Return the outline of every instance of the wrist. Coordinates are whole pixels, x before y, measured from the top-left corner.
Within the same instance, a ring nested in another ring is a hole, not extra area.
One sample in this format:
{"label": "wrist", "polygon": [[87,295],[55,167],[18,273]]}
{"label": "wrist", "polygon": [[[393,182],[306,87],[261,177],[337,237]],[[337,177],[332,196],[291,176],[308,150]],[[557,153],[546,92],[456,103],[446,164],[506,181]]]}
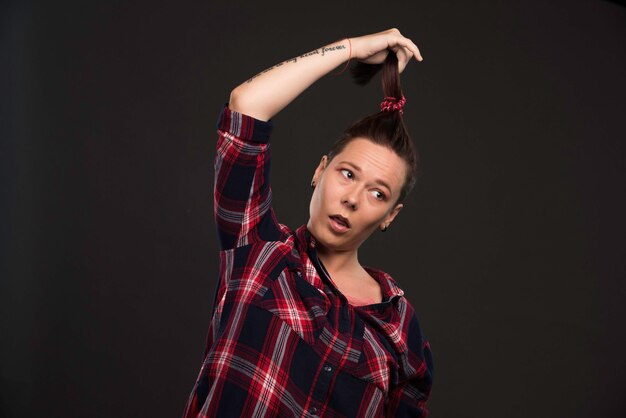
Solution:
{"label": "wrist", "polygon": [[344,38],[344,40],[346,40],[348,44],[348,58],[345,65],[341,71],[337,73],[332,74],[337,76],[343,73],[349,66],[351,60],[353,56],[353,52],[352,43],[350,38]]}

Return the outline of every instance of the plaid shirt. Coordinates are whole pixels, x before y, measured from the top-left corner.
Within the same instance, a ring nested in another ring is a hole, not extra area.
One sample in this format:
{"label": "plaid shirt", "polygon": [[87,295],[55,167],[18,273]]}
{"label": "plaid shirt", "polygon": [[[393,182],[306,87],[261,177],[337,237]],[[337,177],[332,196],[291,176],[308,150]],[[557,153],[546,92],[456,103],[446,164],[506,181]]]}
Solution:
{"label": "plaid shirt", "polygon": [[393,279],[387,273],[371,268],[366,269],[379,283],[383,294],[382,303],[365,306],[352,306],[333,284],[316,254],[316,241],[304,225],[294,231],[277,222],[271,205],[272,193],[269,183],[270,155],[269,139],[273,124],[230,110],[226,103],[217,122],[218,136],[215,170],[214,208],[220,245],[220,276],[203,364],[185,409],[184,417],[423,417],[427,416],[426,402],[430,393],[433,368],[430,347],[422,333],[413,309]]}

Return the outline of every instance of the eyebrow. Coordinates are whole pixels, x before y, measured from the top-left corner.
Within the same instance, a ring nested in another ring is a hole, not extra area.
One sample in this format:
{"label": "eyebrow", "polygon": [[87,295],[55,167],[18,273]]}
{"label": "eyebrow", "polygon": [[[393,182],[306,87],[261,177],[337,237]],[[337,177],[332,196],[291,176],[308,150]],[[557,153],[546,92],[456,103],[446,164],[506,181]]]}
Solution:
{"label": "eyebrow", "polygon": [[[342,161],[338,164],[343,164],[348,165],[355,169],[355,171],[360,172],[362,172],[362,169],[357,165],[351,162],[347,161]],[[392,194],[392,190],[390,186],[385,181],[380,179],[376,179],[375,182],[383,186],[389,190],[390,194]]]}

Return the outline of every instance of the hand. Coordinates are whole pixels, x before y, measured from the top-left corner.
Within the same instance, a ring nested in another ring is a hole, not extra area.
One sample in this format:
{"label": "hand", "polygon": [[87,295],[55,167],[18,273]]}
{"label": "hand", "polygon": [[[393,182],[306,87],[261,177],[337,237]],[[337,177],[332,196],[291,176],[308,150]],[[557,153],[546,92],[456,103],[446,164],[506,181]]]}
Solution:
{"label": "hand", "polygon": [[352,46],[352,56],[360,61],[369,64],[379,64],[383,63],[390,49],[397,54],[399,71],[401,74],[412,57],[415,57],[418,61],[422,61],[423,59],[417,46],[409,39],[403,36],[398,29],[394,28],[377,33],[354,38],[350,38]]}

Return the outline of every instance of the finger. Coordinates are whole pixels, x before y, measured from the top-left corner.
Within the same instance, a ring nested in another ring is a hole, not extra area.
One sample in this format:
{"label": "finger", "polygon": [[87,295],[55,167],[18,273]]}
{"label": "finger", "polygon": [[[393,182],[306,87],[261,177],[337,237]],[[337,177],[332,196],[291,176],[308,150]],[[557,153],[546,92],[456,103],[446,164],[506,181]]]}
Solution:
{"label": "finger", "polygon": [[423,57],[422,57],[420,52],[419,49],[415,43],[413,43],[411,39],[403,37],[400,37],[399,42],[398,40],[399,45],[403,46],[411,51],[413,56],[419,61],[423,61]]}
{"label": "finger", "polygon": [[398,72],[402,73],[413,57],[413,52],[407,48],[401,47],[396,47],[394,52],[398,58]]}
{"label": "finger", "polygon": [[413,56],[419,61],[423,61],[423,58],[416,44],[414,43],[409,39],[407,39],[408,41],[409,46],[408,47],[410,51],[411,49]]}
{"label": "finger", "polygon": [[402,46],[398,45],[390,49],[397,55],[398,67],[399,73],[402,73],[414,55],[412,50],[407,47]]}
{"label": "finger", "polygon": [[399,48],[396,53],[396,54],[398,58],[398,65],[399,73],[402,73],[406,67],[413,55],[407,48]]}

